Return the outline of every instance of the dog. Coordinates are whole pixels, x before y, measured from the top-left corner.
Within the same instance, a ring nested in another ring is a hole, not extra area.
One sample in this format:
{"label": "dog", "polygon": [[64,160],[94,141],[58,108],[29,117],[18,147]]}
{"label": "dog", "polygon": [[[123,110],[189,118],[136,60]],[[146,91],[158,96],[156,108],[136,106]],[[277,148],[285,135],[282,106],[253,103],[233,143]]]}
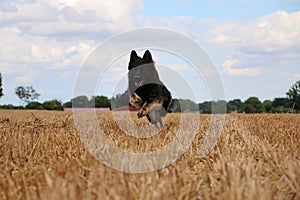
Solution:
{"label": "dog", "polygon": [[168,111],[172,101],[172,97],[170,92],[160,79],[150,52],[147,49],[142,58],[138,56],[136,52],[132,50],[128,67],[128,77],[129,83],[128,90],[130,94],[129,104],[139,109],[137,114],[138,118],[146,116],[150,123],[155,125],[159,124],[161,128],[163,126],[162,117],[165,117]]}
{"label": "dog", "polygon": [[165,117],[167,112],[169,108],[170,103],[171,95],[167,88],[163,85],[158,84],[154,83],[150,83],[148,84],[142,85],[142,86],[135,90],[133,94],[130,96],[129,103],[133,106],[139,109],[140,109],[137,114],[138,118],[140,118],[144,116],[148,117],[146,118],[152,123],[150,124],[155,124],[159,123],[160,127],[162,127],[163,126],[161,117]]}

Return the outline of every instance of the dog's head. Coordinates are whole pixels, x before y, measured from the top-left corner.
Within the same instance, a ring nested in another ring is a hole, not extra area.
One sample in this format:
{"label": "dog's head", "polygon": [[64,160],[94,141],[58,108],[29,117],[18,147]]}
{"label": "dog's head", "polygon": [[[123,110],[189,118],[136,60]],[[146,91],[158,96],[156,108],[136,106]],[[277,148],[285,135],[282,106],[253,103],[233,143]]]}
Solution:
{"label": "dog's head", "polygon": [[158,73],[155,68],[154,62],[152,58],[152,56],[149,50],[147,50],[144,54],[142,58],[137,55],[136,51],[132,50],[128,67],[129,73],[128,71],[129,85],[129,89],[130,93],[131,93],[138,88],[143,85],[149,83],[155,83],[159,82],[159,78]]}

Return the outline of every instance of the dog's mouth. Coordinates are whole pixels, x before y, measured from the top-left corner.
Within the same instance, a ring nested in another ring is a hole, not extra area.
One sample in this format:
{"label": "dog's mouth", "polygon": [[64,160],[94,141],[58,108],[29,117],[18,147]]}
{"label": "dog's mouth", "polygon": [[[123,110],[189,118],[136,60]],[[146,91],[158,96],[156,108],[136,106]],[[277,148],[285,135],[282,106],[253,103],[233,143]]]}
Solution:
{"label": "dog's mouth", "polygon": [[139,87],[142,86],[143,82],[144,81],[135,81],[135,86]]}
{"label": "dog's mouth", "polygon": [[142,80],[138,78],[134,78],[134,82],[136,87],[139,87],[143,85],[143,81]]}

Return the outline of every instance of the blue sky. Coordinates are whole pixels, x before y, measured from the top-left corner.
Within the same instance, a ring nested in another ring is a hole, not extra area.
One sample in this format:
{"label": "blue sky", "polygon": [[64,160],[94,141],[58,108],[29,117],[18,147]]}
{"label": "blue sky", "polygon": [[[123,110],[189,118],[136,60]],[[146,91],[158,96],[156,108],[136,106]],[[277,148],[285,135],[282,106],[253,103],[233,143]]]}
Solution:
{"label": "blue sky", "polygon": [[157,17],[162,17],[193,16],[201,19],[205,18],[226,19],[240,19],[247,20],[251,19],[255,17],[259,17],[280,10],[285,10],[289,12],[294,12],[299,10],[299,1],[283,1],[261,0],[256,0],[250,1],[245,0],[237,1],[233,0],[229,1],[223,0],[201,1],[193,0],[179,0],[155,1],[147,0],[143,2],[146,9],[139,13],[139,14]]}
{"label": "blue sky", "polygon": [[[263,100],[284,96],[291,85],[300,79],[300,0],[283,0],[273,1],[269,0],[239,1],[214,0],[210,1],[182,0],[155,1],[145,0],[134,0],[126,2],[121,0],[101,1],[55,0],[51,1],[43,0],[17,0],[11,1],[5,0],[0,2],[0,71],[3,77],[3,87],[5,96],[0,99],[0,104],[20,104],[14,90],[18,85],[33,86],[41,95],[39,101],[58,99],[66,102],[72,98],[77,76],[85,60],[96,47],[108,38],[124,32],[146,27],[166,28],[184,34],[198,43],[206,52],[213,62],[222,79],[227,100],[238,98],[244,100],[251,96],[256,96]],[[205,78],[196,75],[191,66],[183,60],[164,52],[152,49],[152,54],[158,66],[157,67],[162,79],[166,81],[172,91],[179,91],[179,86],[171,82],[168,76],[173,73],[179,74],[193,89],[198,102],[210,100],[209,91],[205,87]],[[95,95],[106,95],[110,97],[117,91],[126,88],[126,80],[127,66],[129,55],[123,54],[109,69],[97,89]],[[191,98],[183,93],[175,97],[186,98]],[[116,89],[118,83],[122,83],[120,89]],[[144,52],[138,51],[139,55]]]}

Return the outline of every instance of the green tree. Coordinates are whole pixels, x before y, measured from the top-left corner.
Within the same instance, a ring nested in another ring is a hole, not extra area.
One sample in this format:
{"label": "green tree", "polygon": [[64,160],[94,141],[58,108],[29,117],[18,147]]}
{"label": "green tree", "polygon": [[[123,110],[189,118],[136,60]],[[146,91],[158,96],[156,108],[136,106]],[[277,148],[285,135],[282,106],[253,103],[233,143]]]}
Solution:
{"label": "green tree", "polygon": [[227,112],[239,112],[241,108],[242,104],[242,101],[239,99],[236,99],[228,101],[227,106]]}
{"label": "green tree", "polygon": [[210,101],[206,101],[204,102],[199,104],[199,111],[202,113],[210,114],[212,111],[212,102]]}
{"label": "green tree", "polygon": [[30,102],[24,107],[27,109],[36,109],[40,110],[44,108],[43,107],[41,103],[40,102],[32,101],[34,102]]}
{"label": "green tree", "polygon": [[77,97],[76,97],[72,99],[71,100],[73,109],[74,108],[85,108],[89,107],[89,101],[88,97],[84,96],[79,96]]}
{"label": "green tree", "polygon": [[63,106],[61,101],[55,99],[53,100],[43,102],[42,106],[43,106],[44,109],[49,110],[64,110]]}
{"label": "green tree", "polygon": [[290,107],[296,110],[300,110],[300,80],[298,81],[293,85],[292,86],[286,94],[288,96],[289,102],[289,107]]}
{"label": "green tree", "polygon": [[188,99],[179,99],[178,101],[180,105],[180,108],[181,112],[194,112],[199,110],[199,109],[198,105],[194,102]]}
{"label": "green tree", "polygon": [[3,104],[5,105],[0,105],[0,109],[17,109],[14,105],[10,104]]}
{"label": "green tree", "polygon": [[287,98],[281,97],[277,97],[279,98],[275,98],[272,103],[272,107],[279,107],[277,106],[287,107],[288,105],[289,99]]}
{"label": "green tree", "polygon": [[28,103],[38,99],[40,95],[41,94],[37,93],[35,89],[31,86],[26,86],[28,87],[22,86],[20,86],[15,89],[15,93],[19,98],[22,101],[28,104]]}
{"label": "green tree", "polygon": [[181,112],[181,110],[180,103],[178,99],[172,99],[172,102],[169,109],[170,112]]}
{"label": "green tree", "polygon": [[272,103],[272,105],[271,112],[274,113],[280,113],[287,112],[288,110],[289,99],[288,98],[280,97],[279,98],[275,98]]}
{"label": "green tree", "polygon": [[172,99],[172,102],[169,108],[169,112],[199,112],[199,105],[192,101],[193,100],[185,99]]}
{"label": "green tree", "polygon": [[64,109],[65,108],[72,108],[72,102],[70,101],[66,102],[63,104]]}
{"label": "green tree", "polygon": [[222,114],[226,113],[226,101],[224,100],[219,100],[217,101],[212,101],[212,113],[216,114],[220,113],[219,114],[223,113]]}
{"label": "green tree", "polygon": [[263,103],[264,110],[269,113],[271,112],[272,106],[272,101],[270,100],[265,100]]}
{"label": "green tree", "polygon": [[286,107],[280,106],[276,106],[278,107],[272,107],[271,112],[272,113],[284,113],[288,112],[288,109]]}
{"label": "green tree", "polygon": [[242,104],[241,111],[247,113],[260,113],[264,112],[264,108],[263,105],[260,100],[256,97],[251,97],[249,98]]}
{"label": "green tree", "polygon": [[5,94],[3,94],[2,81],[2,76],[0,72],[0,98]]}
{"label": "green tree", "polygon": [[105,96],[93,96],[90,101],[89,103],[90,107],[100,108],[107,107],[111,108],[111,102],[109,98]]}

